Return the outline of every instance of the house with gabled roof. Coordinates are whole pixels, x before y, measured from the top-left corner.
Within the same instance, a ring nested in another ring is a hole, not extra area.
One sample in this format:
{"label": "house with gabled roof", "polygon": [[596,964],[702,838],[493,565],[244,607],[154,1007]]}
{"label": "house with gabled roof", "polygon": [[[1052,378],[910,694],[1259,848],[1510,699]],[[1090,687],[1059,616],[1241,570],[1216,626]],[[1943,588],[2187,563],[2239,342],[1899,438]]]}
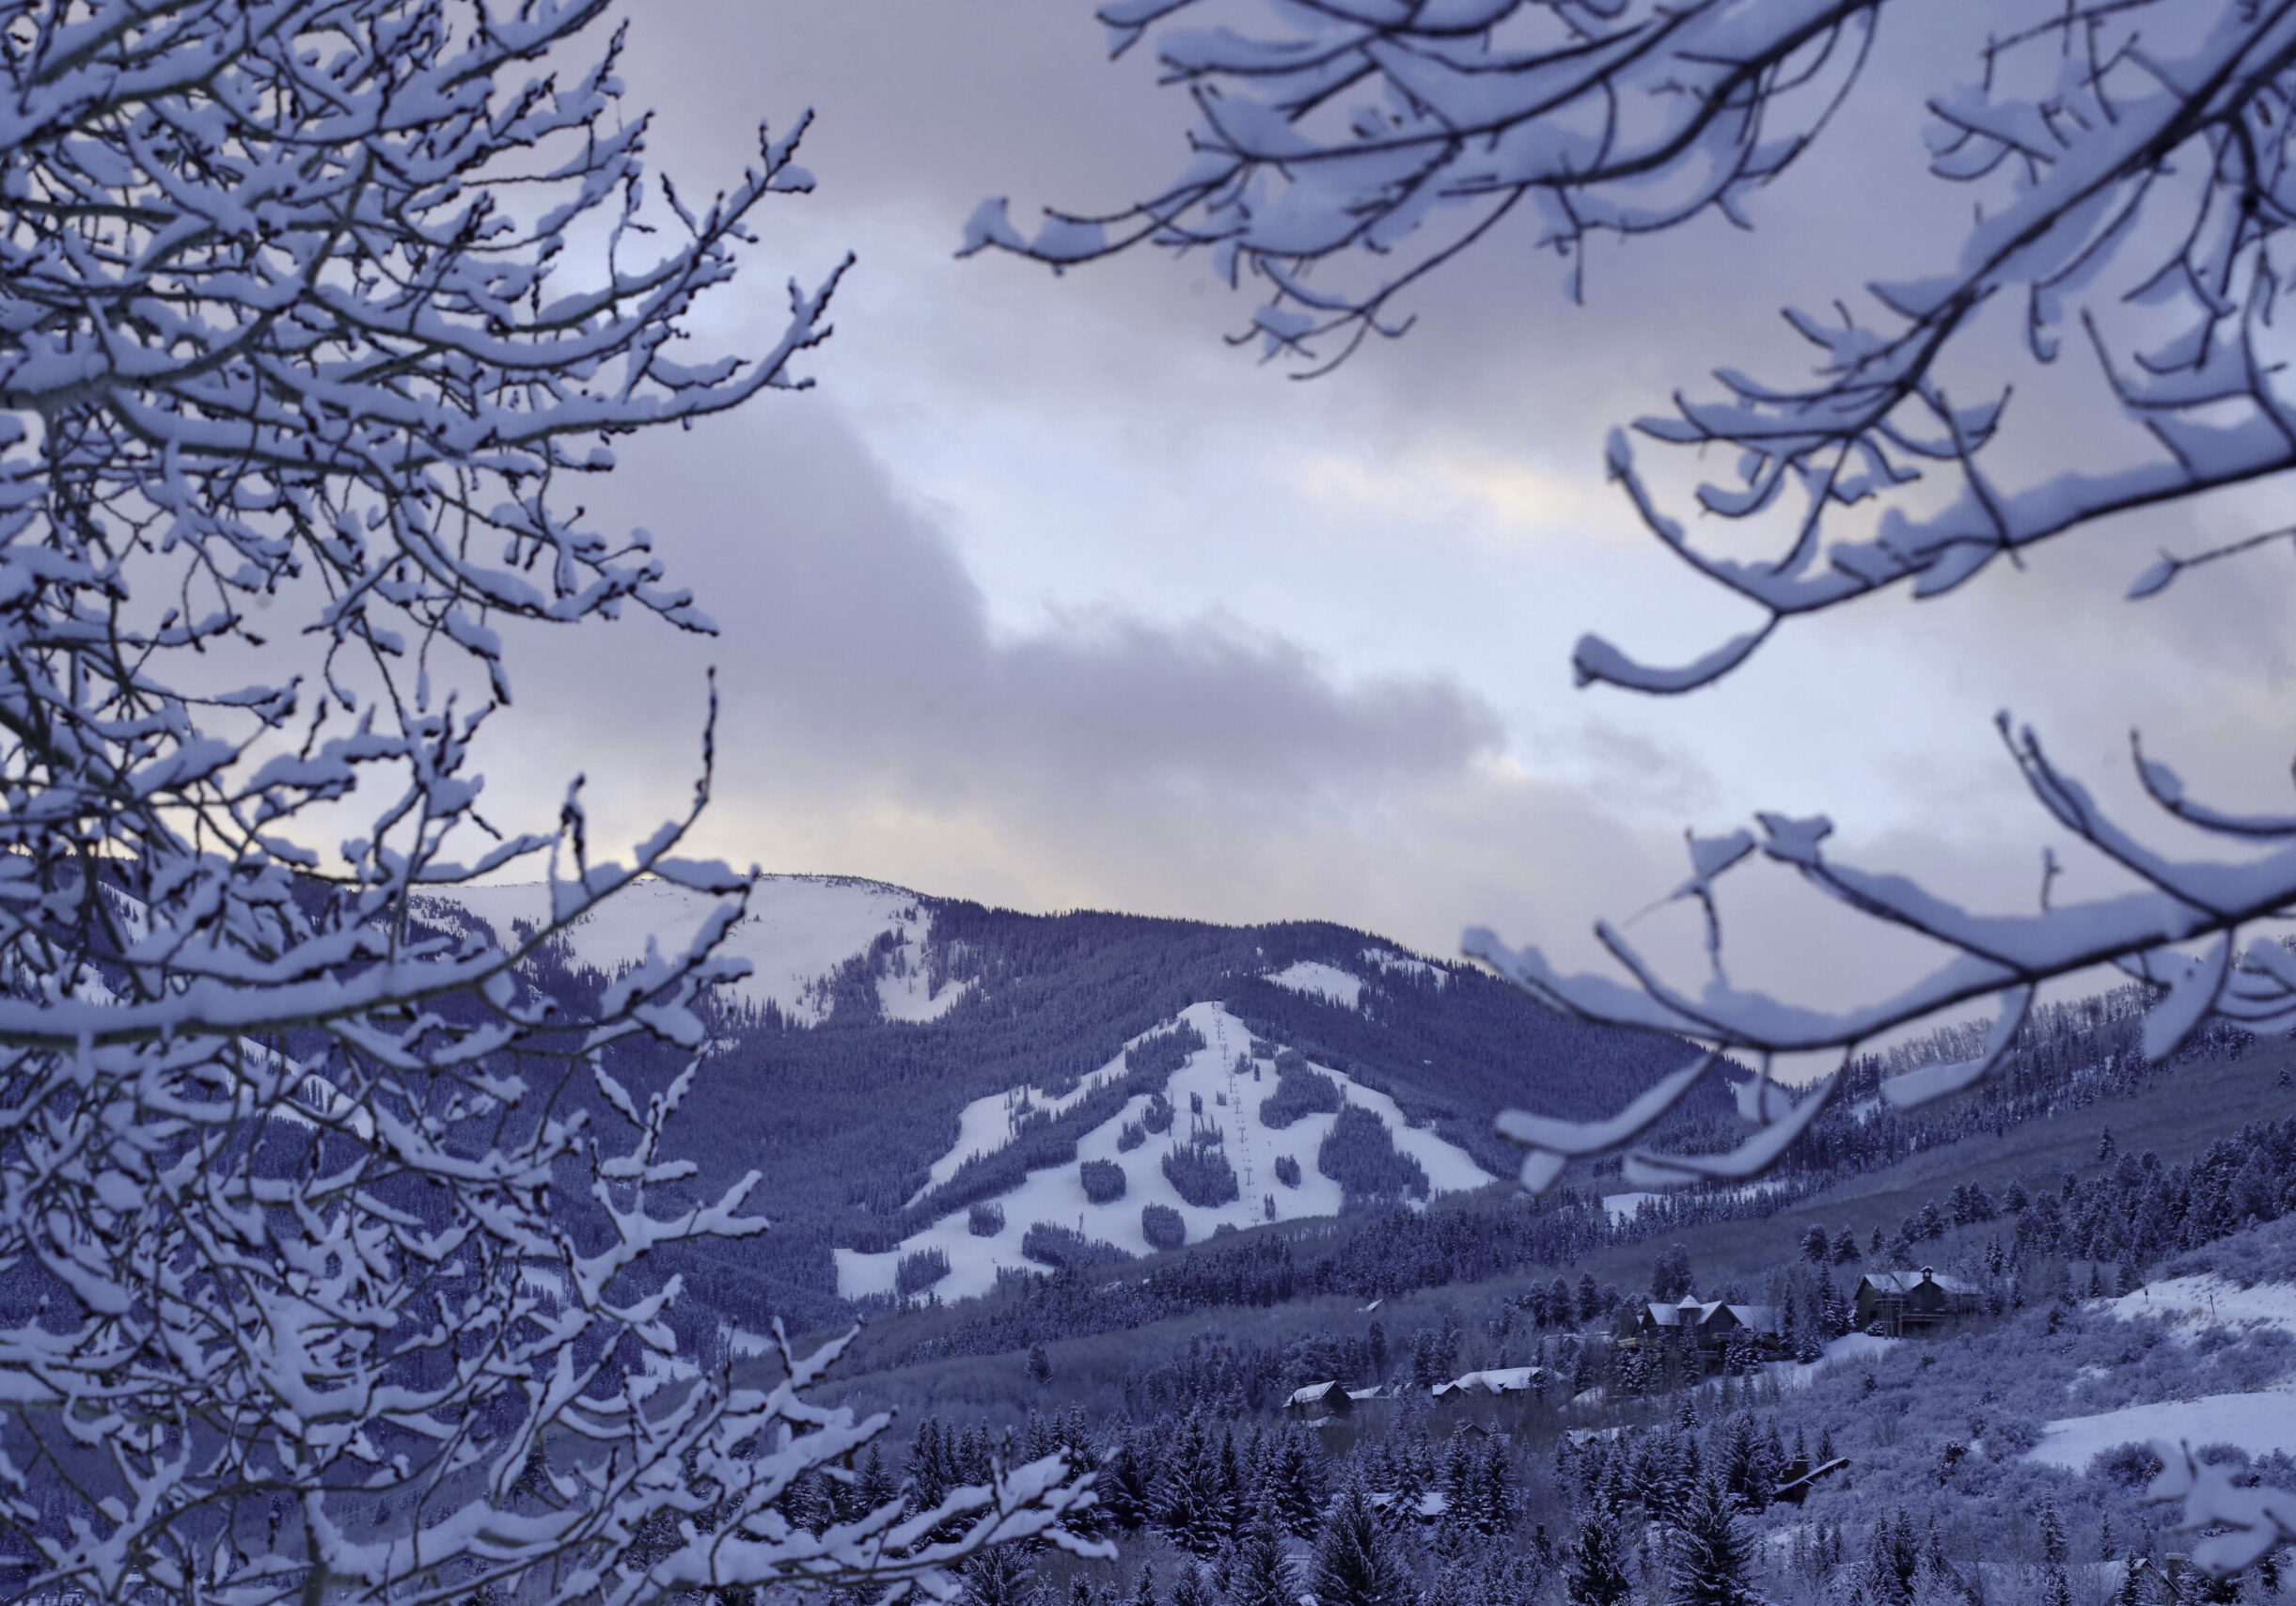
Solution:
{"label": "house with gabled roof", "polygon": [[1285,1410],[1289,1414],[1313,1420],[1349,1415],[1353,1411],[1355,1401],[1354,1395],[1338,1381],[1328,1381],[1297,1389],[1285,1402]]}
{"label": "house with gabled roof", "polygon": [[1983,1291],[1974,1283],[1925,1266],[1918,1271],[1887,1271],[1868,1273],[1860,1280],[1855,1295],[1856,1322],[1861,1330],[1872,1330],[1878,1323],[1885,1336],[1897,1337],[1926,1331],[1944,1322],[1979,1312],[1983,1307]]}
{"label": "house with gabled roof", "polygon": [[1653,1302],[1623,1311],[1616,1339],[1622,1347],[1634,1349],[1670,1343],[1694,1350],[1708,1362],[1718,1361],[1722,1350],[1733,1343],[1751,1343],[1765,1352],[1781,1349],[1782,1317],[1776,1307],[1721,1301],[1703,1301],[1688,1293],[1676,1303]]}

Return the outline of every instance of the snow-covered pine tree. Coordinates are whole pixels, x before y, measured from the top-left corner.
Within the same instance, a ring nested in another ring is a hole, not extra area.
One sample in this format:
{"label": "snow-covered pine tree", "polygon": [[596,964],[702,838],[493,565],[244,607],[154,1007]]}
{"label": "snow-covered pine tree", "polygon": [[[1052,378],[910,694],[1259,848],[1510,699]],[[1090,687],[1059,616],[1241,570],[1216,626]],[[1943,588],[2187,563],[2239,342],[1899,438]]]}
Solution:
{"label": "snow-covered pine tree", "polygon": [[[619,104],[613,43],[583,53],[606,0],[16,0],[0,18],[0,1267],[43,1314],[0,1326],[10,1440],[0,1464],[0,1531],[26,1598],[371,1602],[455,1596],[621,1606],[675,1591],[805,1581],[935,1584],[983,1545],[1050,1535],[1081,1497],[1056,1461],[1006,1472],[930,1520],[965,1516],[957,1542],[938,1548],[891,1506],[807,1535],[774,1510],[794,1481],[863,1447],[883,1424],[803,1399],[840,1349],[780,1356],[782,1380],[761,1389],[677,1359],[662,1249],[764,1228],[742,1210],[752,1183],[697,1199],[663,1139],[697,1066],[643,1098],[613,1079],[605,1055],[643,1036],[700,1061],[711,990],[740,972],[712,951],[741,912],[748,877],[677,857],[709,784],[707,720],[693,806],[616,866],[594,854],[576,789],[551,831],[504,833],[480,809],[486,719],[511,697],[508,633],[637,611],[688,631],[714,627],[636,536],[584,527],[568,481],[612,464],[603,441],[801,385],[791,365],[820,339],[836,274],[793,292],[782,329],[747,359],[684,349],[696,300],[729,279],[763,207],[808,187],[794,131],[761,141],[754,168],[706,203],[651,186],[640,161],[648,122]],[[576,1007],[539,993],[529,960],[621,887],[652,874],[718,900],[700,927]],[[425,897],[516,866],[550,880],[534,922],[510,939],[440,921]],[[589,1128],[555,1095],[578,1081],[612,1113]]]}
{"label": "snow-covered pine tree", "polygon": [[1621,1606],[1632,1597],[1632,1583],[1627,1569],[1627,1548],[1617,1514],[1596,1503],[1583,1511],[1565,1562],[1565,1598],[1570,1606]]}
{"label": "snow-covered pine tree", "polygon": [[1214,1596],[1204,1581],[1200,1567],[1193,1565],[1183,1565],[1169,1598],[1169,1606],[1216,1606]]}
{"label": "snow-covered pine tree", "polygon": [[1297,1606],[1300,1590],[1283,1547],[1282,1532],[1265,1510],[1250,1527],[1240,1546],[1227,1593],[1230,1606]]}
{"label": "snow-covered pine tree", "polygon": [[1216,1462],[1211,1516],[1221,1544],[1230,1544],[1241,1537],[1250,1522],[1244,1465],[1239,1456],[1232,1426],[1223,1426]]}
{"label": "snow-covered pine tree", "polygon": [[1192,1413],[1183,1421],[1175,1441],[1162,1458],[1155,1492],[1156,1520],[1173,1545],[1196,1556],[1216,1555],[1225,1536],[1219,1477],[1218,1456],[1202,1416]]}
{"label": "snow-covered pine tree", "polygon": [[1143,1457],[1137,1431],[1127,1425],[1106,1464],[1100,1470],[1098,1481],[1101,1512],[1109,1523],[1125,1531],[1138,1531],[1153,1518],[1155,1506],[1153,1474],[1143,1464]]}
{"label": "snow-covered pine tree", "polygon": [[1519,1498],[1505,1445],[1494,1437],[1485,1442],[1477,1475],[1482,1496],[1476,1517],[1478,1531],[1490,1537],[1514,1532],[1518,1519]]}
{"label": "snow-covered pine tree", "polygon": [[1741,1529],[1733,1499],[1718,1476],[1700,1478],[1681,1511],[1674,1539],[1673,1600],[1679,1606],[1753,1606],[1755,1599],[1750,1582],[1751,1544]]}
{"label": "snow-covered pine tree", "polygon": [[1865,1594],[1879,1606],[1911,1606],[1914,1576],[1920,1566],[1920,1548],[1909,1519],[1900,1512],[1886,1513],[1874,1524],[1864,1561],[1859,1570],[1859,1582]]}
{"label": "snow-covered pine tree", "polygon": [[1415,1592],[1392,1539],[1360,1481],[1349,1482],[1323,1524],[1308,1571],[1308,1585],[1319,1606],[1411,1606]]}
{"label": "snow-covered pine tree", "polygon": [[1270,1503],[1277,1520],[1287,1532],[1301,1539],[1313,1540],[1320,1528],[1322,1513],[1329,1495],[1326,1464],[1321,1446],[1306,1429],[1296,1425],[1288,1429],[1271,1459]]}
{"label": "snow-covered pine tree", "polygon": [[1037,1595],[1029,1568],[1021,1559],[1015,1547],[1006,1546],[985,1551],[967,1563],[962,1573],[963,1588],[957,1598],[957,1606],[1030,1606]]}

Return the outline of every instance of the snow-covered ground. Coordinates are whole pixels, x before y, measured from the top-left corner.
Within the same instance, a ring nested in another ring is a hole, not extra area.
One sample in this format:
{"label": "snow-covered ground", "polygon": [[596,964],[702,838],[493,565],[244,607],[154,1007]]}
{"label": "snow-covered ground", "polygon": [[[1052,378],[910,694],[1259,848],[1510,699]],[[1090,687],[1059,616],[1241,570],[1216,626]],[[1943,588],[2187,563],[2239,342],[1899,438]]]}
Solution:
{"label": "snow-covered ground", "polygon": [[1265,976],[1268,982],[1304,995],[1320,998],[1345,1008],[1359,1008],[1364,982],[1349,972],[1321,962],[1302,960]]}
{"label": "snow-covered ground", "polygon": [[[1787,1360],[1763,1363],[1763,1372],[1780,1388],[1801,1387],[1814,1381],[1820,1374],[1836,1365],[1878,1359],[1906,1341],[1854,1331],[1826,1343],[1820,1359],[1808,1364]],[[1714,1379],[1708,1384],[1719,1391],[1720,1379]]]}
{"label": "snow-covered ground", "polygon": [[[718,952],[751,961],[752,974],[733,987],[734,995],[757,1008],[771,1000],[794,1022],[816,1025],[826,1011],[826,978],[889,931],[899,945],[887,975],[878,978],[879,1001],[888,1018],[914,1021],[936,1019],[963,997],[963,983],[930,992],[921,959],[932,916],[915,893],[879,883],[843,877],[776,875],[758,878],[744,917]],[[609,973],[644,956],[650,936],[667,952],[688,941],[716,900],[651,877],[622,890],[570,929],[567,938],[577,963]],[[446,890],[417,900],[458,907],[507,943],[518,923],[539,923],[548,915],[547,888],[538,884]]]}
{"label": "snow-covered ground", "polygon": [[2261,1282],[2247,1288],[2210,1273],[2161,1281],[2116,1299],[2092,1302],[2091,1307],[2124,1320],[2153,1316],[2168,1323],[2174,1335],[2187,1339],[2205,1328],[2219,1326],[2239,1330],[2271,1326],[2296,1336],[2296,1284]]}
{"label": "snow-covered ground", "polygon": [[[1020,1253],[1024,1234],[1038,1221],[1068,1228],[1137,1254],[1149,1252],[1140,1223],[1144,1205],[1165,1204],[1181,1213],[1190,1243],[1208,1237],[1223,1223],[1236,1227],[1338,1214],[1341,1186],[1316,1170],[1316,1151],[1338,1119],[1336,1114],[1309,1115],[1278,1132],[1260,1125],[1259,1106],[1276,1088],[1272,1068],[1256,1079],[1233,1068],[1250,1042],[1250,1031],[1219,1004],[1198,1003],[1182,1013],[1208,1045],[1172,1076],[1166,1092],[1176,1112],[1173,1128],[1126,1154],[1117,1148],[1122,1126],[1140,1120],[1147,1097],[1136,1094],[1118,1113],[1079,1139],[1077,1161],[1029,1174],[1023,1185],[999,1197],[1006,1225],[991,1238],[971,1236],[967,1210],[954,1211],[882,1254],[838,1250],[839,1292],[848,1297],[891,1292],[900,1259],[936,1247],[947,1254],[951,1272],[934,1288],[944,1301],[974,1297],[993,1289],[999,1267],[1040,1272],[1045,1269]],[[1392,1099],[1320,1065],[1349,1102],[1380,1117],[1398,1149],[1419,1161],[1435,1194],[1472,1189],[1492,1180],[1467,1153],[1426,1130],[1409,1129]],[[1162,1173],[1161,1159],[1188,1135],[1192,1097],[1202,1101],[1203,1117],[1223,1128],[1225,1154],[1240,1183],[1239,1200],[1207,1209],[1185,1204]],[[957,1143],[932,1167],[936,1180],[947,1177],[972,1153],[993,1152],[1011,1137],[1006,1094],[968,1105]],[[1111,1160],[1126,1173],[1126,1192],[1117,1201],[1096,1205],[1085,1198],[1079,1173],[1082,1161]],[[1030,1095],[1042,1108],[1062,1108],[1101,1079],[1124,1074],[1121,1054],[1062,1102]],[[1283,1156],[1298,1162],[1301,1183],[1289,1189],[1276,1180],[1275,1164]]]}
{"label": "snow-covered ground", "polygon": [[[2180,1441],[2195,1448],[2221,1443],[2236,1445],[2254,1456],[2279,1449],[2296,1455],[2296,1376],[2265,1389],[2135,1405],[2101,1413],[2050,1421],[2029,1458],[2079,1471],[2099,1451],[2125,1442],[2162,1439]],[[2165,1323],[2171,1339],[2188,1343],[2206,1330],[2222,1329],[2239,1334],[2271,1329],[2296,1336],[2296,1284],[2262,1282],[2245,1288],[2224,1277],[2205,1273],[2160,1281],[2119,1298],[2089,1301],[2087,1309],[2126,1320],[2151,1318]]]}
{"label": "snow-covered ground", "polygon": [[2057,1420],[2045,1424],[2043,1439],[2029,1454],[2029,1459],[2079,1471],[2099,1452],[2128,1441],[2180,1441],[2195,1449],[2215,1444],[2233,1444],[2256,1456],[2276,1450],[2296,1454],[2296,1393],[2276,1391],[2209,1395],[2191,1400],[2145,1404],[2090,1416]]}

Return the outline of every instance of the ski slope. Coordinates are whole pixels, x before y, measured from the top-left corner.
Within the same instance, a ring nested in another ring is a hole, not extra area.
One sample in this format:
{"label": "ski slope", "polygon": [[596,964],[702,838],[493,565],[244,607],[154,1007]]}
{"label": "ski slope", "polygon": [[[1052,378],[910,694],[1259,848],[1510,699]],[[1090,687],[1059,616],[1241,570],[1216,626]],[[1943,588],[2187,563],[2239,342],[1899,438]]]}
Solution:
{"label": "ski slope", "polygon": [[1302,960],[1263,978],[1272,984],[1307,996],[1319,998],[1344,1008],[1359,1009],[1364,984],[1362,980],[1347,971],[1321,962]]}
{"label": "ski slope", "polygon": [[[869,953],[881,937],[891,933],[895,948],[876,984],[881,1007],[888,1019],[922,1022],[936,1018],[963,998],[967,983],[931,990],[922,958],[932,921],[930,907],[913,892],[885,884],[847,877],[766,875],[754,882],[746,915],[718,951],[751,962],[753,973],[730,990],[741,1000],[761,1010],[769,1001],[796,1025],[816,1025],[826,1016],[829,978],[849,960]],[[716,900],[665,881],[648,877],[621,890],[569,929],[567,940],[576,964],[609,974],[644,957],[650,938],[668,950],[688,942]],[[538,884],[470,887],[420,895],[415,902],[438,917],[463,916],[484,925],[500,943],[513,941],[519,925],[537,925],[548,916],[548,889]]]}
{"label": "ski slope", "polygon": [[[906,1255],[938,1248],[952,1269],[933,1290],[946,1302],[993,1290],[999,1267],[1039,1273],[1047,1269],[1021,1254],[1023,1236],[1037,1221],[1066,1227],[1135,1254],[1150,1253],[1140,1224],[1143,1206],[1158,1203],[1178,1210],[1192,1244],[1219,1229],[1335,1215],[1341,1210],[1342,1188],[1316,1169],[1317,1149],[1338,1120],[1337,1114],[1308,1115],[1278,1132],[1260,1125],[1259,1105],[1276,1090],[1272,1067],[1262,1062],[1261,1077],[1235,1074],[1234,1063],[1252,1040],[1250,1031],[1219,1004],[1198,1003],[1181,1013],[1207,1044],[1172,1075],[1165,1092],[1177,1113],[1172,1129],[1126,1154],[1117,1147],[1123,1126],[1140,1120],[1148,1098],[1137,1094],[1116,1114],[1079,1139],[1077,1161],[1030,1173],[1021,1186],[999,1197],[1006,1223],[995,1236],[973,1236],[967,1209],[953,1211],[884,1253],[836,1251],[840,1294],[850,1297],[892,1293],[898,1263]],[[1056,1113],[1125,1069],[1121,1053],[1061,1100],[1030,1089],[977,1099],[962,1112],[959,1141],[930,1169],[934,1186],[948,1179],[972,1155],[993,1153],[1011,1141],[1013,1121],[1029,1107]],[[1418,1160],[1435,1195],[1478,1188],[1492,1180],[1466,1152],[1427,1130],[1410,1129],[1393,1100],[1327,1066],[1318,1066],[1340,1087],[1346,1102],[1368,1110],[1385,1124],[1397,1149]],[[1201,1100],[1203,1117],[1223,1128],[1225,1153],[1241,1187],[1241,1198],[1224,1205],[1200,1208],[1182,1200],[1162,1172],[1161,1159],[1188,1134],[1192,1100]],[[1126,1192],[1115,1201],[1097,1205],[1085,1197],[1079,1174],[1084,1161],[1110,1160],[1125,1171]],[[1276,1160],[1286,1156],[1299,1164],[1300,1185],[1285,1188],[1275,1175]]]}

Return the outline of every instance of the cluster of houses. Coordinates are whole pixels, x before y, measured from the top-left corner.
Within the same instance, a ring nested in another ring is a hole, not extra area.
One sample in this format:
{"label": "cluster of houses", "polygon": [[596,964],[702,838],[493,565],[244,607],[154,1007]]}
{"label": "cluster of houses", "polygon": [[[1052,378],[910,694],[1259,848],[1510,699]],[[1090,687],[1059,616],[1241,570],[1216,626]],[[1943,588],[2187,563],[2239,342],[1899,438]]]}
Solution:
{"label": "cluster of houses", "polygon": [[[1780,1359],[1786,1349],[1781,1313],[1773,1306],[1699,1300],[1691,1294],[1674,1304],[1651,1303],[1622,1310],[1615,1336],[1621,1348],[1646,1349],[1661,1344],[1692,1349],[1711,1366],[1719,1365],[1726,1353],[1752,1351],[1761,1359]],[[1888,1337],[1915,1336],[1982,1309],[1982,1289],[1968,1282],[1925,1266],[1917,1271],[1879,1271],[1862,1277],[1854,1294],[1855,1330]]]}
{"label": "cluster of houses", "polygon": [[[1699,1299],[1688,1293],[1679,1300],[1622,1307],[1612,1337],[1621,1349],[1649,1353],[1663,1347],[1693,1356],[1707,1370],[1720,1370],[1730,1359],[1774,1360],[1788,1358],[1782,1313],[1774,1306]],[[1983,1309],[1982,1289],[1968,1282],[1925,1266],[1917,1271],[1874,1272],[1862,1277],[1853,1296],[1856,1330],[1889,1337],[1916,1336]],[[1432,1387],[1432,1397],[1545,1393],[1558,1375],[1539,1366],[1526,1366],[1472,1372]],[[1349,1390],[1335,1380],[1300,1388],[1286,1400],[1286,1413],[1313,1421],[1347,1417],[1363,1402],[1395,1397],[1399,1385]]]}

